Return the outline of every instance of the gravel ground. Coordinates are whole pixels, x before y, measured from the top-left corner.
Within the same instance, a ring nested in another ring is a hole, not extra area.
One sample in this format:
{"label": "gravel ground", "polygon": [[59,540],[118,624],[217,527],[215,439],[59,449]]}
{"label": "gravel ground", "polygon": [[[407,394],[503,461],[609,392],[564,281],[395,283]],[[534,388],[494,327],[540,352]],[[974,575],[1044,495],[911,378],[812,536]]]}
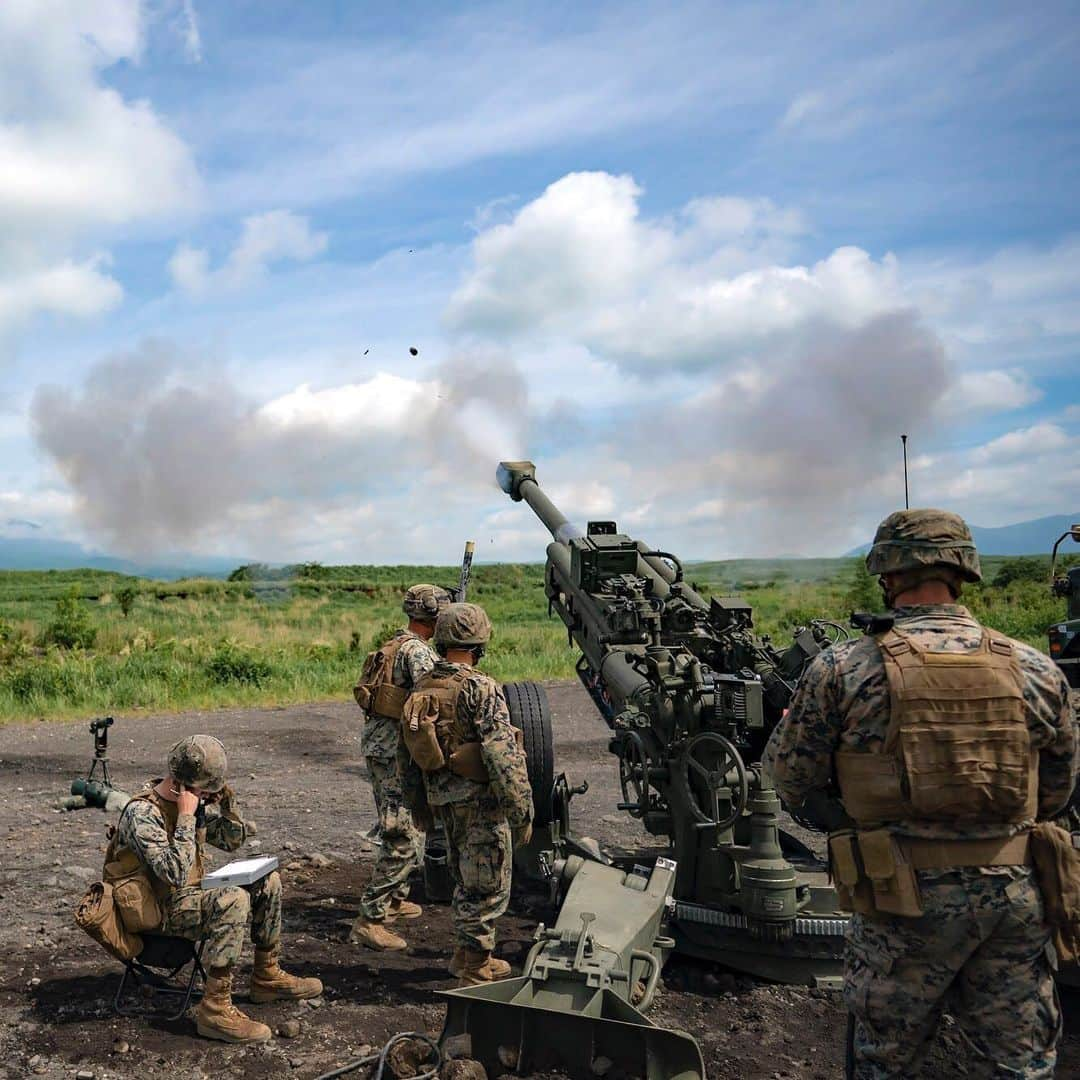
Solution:
{"label": "gravel ground", "polygon": [[[315,1077],[404,1029],[439,1032],[444,1010],[434,992],[454,984],[445,970],[450,934],[449,910],[433,904],[407,929],[412,948],[400,954],[377,954],[342,943],[371,865],[372,849],[362,836],[375,817],[358,752],[357,711],[351,704],[329,703],[276,709],[232,710],[120,719],[111,730],[111,755],[115,785],[131,790],[159,771],[170,744],[184,734],[203,730],[221,737],[229,750],[234,782],[245,815],[259,824],[254,846],[281,857],[286,891],[285,959],[297,973],[320,975],[327,988],[323,998],[312,1004],[253,1006],[250,1012],[276,1029],[297,1019],[300,1033],[251,1050],[198,1039],[190,1022],[115,1017],[111,1004],[121,970],[73,925],[72,909],[86,882],[99,876],[105,828],[113,818],[97,811],[57,814],[51,805],[87,767],[92,747],[85,723],[36,722],[0,728],[0,834],[5,840],[0,879],[0,1074],[12,1077],[178,1077],[189,1080],[221,1074],[243,1077]],[[844,1012],[837,995],[807,988],[773,986],[673,958],[651,1017],[657,1024],[690,1031],[700,1040],[710,1077],[810,1079],[842,1076]],[[616,811],[616,768],[606,753],[606,730],[579,686],[550,684],[558,765],[575,782],[588,778],[591,790],[573,802],[575,825],[605,845],[627,847],[643,839],[635,823]],[[1080,996],[1063,993],[1066,1024],[1058,1076],[1080,1076]],[[499,953],[520,964],[537,918],[522,912],[509,914],[501,923]],[[964,1076],[962,1045],[948,1023],[927,1076]]]}

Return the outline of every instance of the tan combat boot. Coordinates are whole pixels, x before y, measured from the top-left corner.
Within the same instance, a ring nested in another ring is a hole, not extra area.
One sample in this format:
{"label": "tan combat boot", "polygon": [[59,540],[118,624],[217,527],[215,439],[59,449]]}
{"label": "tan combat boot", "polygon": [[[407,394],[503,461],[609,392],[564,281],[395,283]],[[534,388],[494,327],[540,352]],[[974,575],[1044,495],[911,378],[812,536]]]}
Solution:
{"label": "tan combat boot", "polygon": [[495,957],[489,952],[473,950],[460,946],[455,952],[449,964],[449,972],[458,977],[460,986],[471,986],[499,980],[508,977],[511,973],[511,965],[505,961]]}
{"label": "tan combat boot", "polygon": [[254,968],[250,984],[250,997],[253,1002],[260,1003],[282,1000],[299,1000],[317,997],[323,992],[323,983],[316,977],[297,977],[286,972],[278,965],[279,945],[268,949],[255,948]]}
{"label": "tan combat boot", "polygon": [[385,926],[383,921],[368,920],[361,914],[353,923],[348,940],[353,943],[360,944],[377,951],[399,951],[407,948],[407,941]]}
{"label": "tan combat boot", "polygon": [[386,922],[398,919],[414,919],[422,916],[423,910],[419,904],[406,899],[396,899],[390,904],[386,917]]}
{"label": "tan combat boot", "polygon": [[271,1037],[271,1031],[269,1027],[248,1017],[234,1006],[231,999],[232,979],[232,968],[211,968],[207,976],[203,997],[194,1010],[197,1032],[202,1036],[232,1043],[252,1043],[268,1041]]}

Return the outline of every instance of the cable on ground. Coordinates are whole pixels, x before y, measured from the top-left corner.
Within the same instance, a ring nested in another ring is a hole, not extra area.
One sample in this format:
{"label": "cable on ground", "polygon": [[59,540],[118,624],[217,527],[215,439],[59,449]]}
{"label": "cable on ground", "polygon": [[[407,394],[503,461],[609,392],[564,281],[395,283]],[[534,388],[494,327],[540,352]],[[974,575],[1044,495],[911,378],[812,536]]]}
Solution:
{"label": "cable on ground", "polygon": [[426,1034],[417,1032],[399,1032],[389,1039],[380,1051],[365,1056],[318,1076],[315,1080],[332,1080],[376,1062],[377,1066],[371,1080],[382,1080],[390,1051],[399,1043],[412,1039],[426,1044],[434,1055],[434,1063],[415,1076],[412,1080],[435,1080],[442,1064],[442,1056],[438,1044]]}

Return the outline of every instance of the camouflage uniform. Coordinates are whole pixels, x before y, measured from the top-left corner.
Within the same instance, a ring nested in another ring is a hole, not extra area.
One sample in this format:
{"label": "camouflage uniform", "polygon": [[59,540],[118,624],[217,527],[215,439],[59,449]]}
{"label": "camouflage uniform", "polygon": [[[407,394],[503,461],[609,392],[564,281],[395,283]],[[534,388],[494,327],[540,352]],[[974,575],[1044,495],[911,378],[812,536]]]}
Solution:
{"label": "camouflage uniform", "polygon": [[[424,837],[414,824],[411,813],[405,804],[397,761],[397,753],[400,740],[400,722],[394,718],[371,713],[366,720],[360,745],[371,780],[381,833],[381,845],[371,878],[361,897],[361,913],[364,918],[375,921],[384,920],[391,901],[408,897],[410,876],[422,858]],[[393,685],[410,691],[435,665],[437,654],[424,639],[406,629],[394,634],[402,643],[395,656],[391,680]]]}
{"label": "camouflage uniform", "polygon": [[[917,871],[925,913],[918,919],[879,914],[852,917],[846,961],[845,1000],[855,1019],[856,1076],[862,1080],[907,1077],[914,1073],[936,1029],[945,1000],[976,1051],[969,1075],[1052,1076],[1061,1021],[1051,971],[1052,955],[1039,892],[1028,866],[987,866]],[[797,808],[810,793],[828,789],[834,781],[834,754],[839,748],[872,751],[882,746],[890,716],[889,684],[881,652],[875,638],[867,637],[835,645],[814,660],[802,676],[788,714],[771,736],[763,760],[786,804]],[[1052,817],[1068,802],[1076,779],[1077,737],[1064,679],[1049,659],[1029,646],[1013,643],[1024,681],[1023,698],[1032,748],[1038,750],[1039,818]],[[983,639],[980,624],[959,604],[937,604],[896,609],[896,629],[931,651],[965,652],[975,650]],[[1013,835],[1030,827],[1033,822],[968,824],[906,820],[889,825],[895,836],[960,839]]]}
{"label": "camouflage uniform", "polygon": [[[430,677],[447,678],[463,672],[467,676],[457,701],[457,714],[468,739],[478,741],[490,779],[486,784],[453,774],[446,768],[424,773],[412,760],[402,742],[397,752],[407,803],[417,811],[428,805],[446,830],[449,868],[456,887],[452,898],[457,944],[480,953],[491,953],[495,942],[495,921],[506,911],[510,893],[512,858],[511,830],[527,825],[532,817],[532,798],[524,754],[516,740],[502,688],[488,676],[465,665],[438,660]],[[415,691],[423,692],[427,679],[419,681]]]}
{"label": "camouflage uniform", "polygon": [[[234,886],[205,890],[200,887],[205,843],[230,852],[238,849],[246,837],[246,828],[231,797],[224,798],[219,813],[207,814],[204,827],[197,827],[195,815],[178,815],[174,804],[159,805],[142,798],[133,799],[122,812],[118,827],[117,850],[130,849],[158,881],[171,888],[161,901],[164,914],[161,932],[194,940],[207,938],[202,959],[208,968],[233,967],[240,958],[249,912],[251,916],[251,939],[258,948],[269,949],[278,946],[281,934],[281,881],[276,871],[246,889]],[[161,781],[152,781],[149,789]]]}

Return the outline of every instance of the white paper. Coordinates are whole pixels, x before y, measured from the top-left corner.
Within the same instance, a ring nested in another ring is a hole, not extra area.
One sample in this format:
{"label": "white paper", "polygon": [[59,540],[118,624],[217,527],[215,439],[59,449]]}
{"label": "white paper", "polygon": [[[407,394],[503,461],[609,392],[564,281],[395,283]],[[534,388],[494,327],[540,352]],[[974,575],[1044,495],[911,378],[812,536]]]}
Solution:
{"label": "white paper", "polygon": [[246,885],[254,883],[277,869],[279,864],[275,856],[261,856],[252,858],[233,861],[203,877],[201,884],[204,889],[216,888],[231,885]]}

